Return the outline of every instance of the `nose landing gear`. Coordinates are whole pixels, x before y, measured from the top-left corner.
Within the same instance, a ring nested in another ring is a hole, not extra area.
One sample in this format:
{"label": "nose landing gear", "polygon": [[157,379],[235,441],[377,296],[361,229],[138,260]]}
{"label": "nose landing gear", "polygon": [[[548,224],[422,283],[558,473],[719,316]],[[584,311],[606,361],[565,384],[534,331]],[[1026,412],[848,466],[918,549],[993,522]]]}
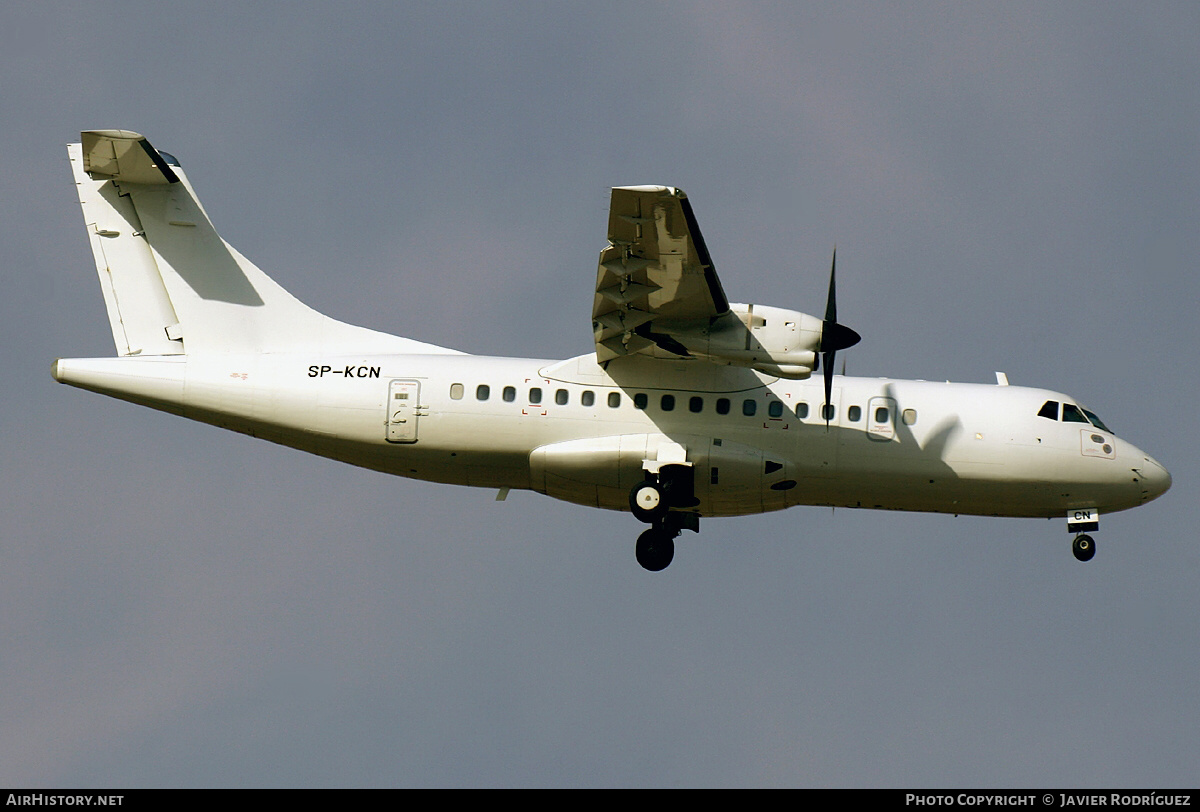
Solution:
{"label": "nose landing gear", "polygon": [[1067,516],[1068,523],[1067,528],[1069,532],[1077,533],[1072,543],[1072,553],[1077,560],[1084,562],[1091,560],[1095,554],[1095,543],[1091,536],[1086,533],[1098,531],[1100,512],[1095,508],[1081,508],[1068,511]]}
{"label": "nose landing gear", "polygon": [[1095,543],[1091,536],[1084,534],[1077,535],[1072,543],[1072,552],[1077,560],[1084,562],[1091,560],[1095,554]]}

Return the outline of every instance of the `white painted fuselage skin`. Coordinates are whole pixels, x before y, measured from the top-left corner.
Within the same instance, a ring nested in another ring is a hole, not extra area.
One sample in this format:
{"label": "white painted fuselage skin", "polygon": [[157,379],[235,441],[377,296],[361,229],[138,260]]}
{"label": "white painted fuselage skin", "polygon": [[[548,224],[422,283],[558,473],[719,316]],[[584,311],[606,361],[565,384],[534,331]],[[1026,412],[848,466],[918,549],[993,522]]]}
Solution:
{"label": "white painted fuselage skin", "polygon": [[804,504],[1018,517],[1062,517],[1077,507],[1109,512],[1136,507],[1166,492],[1171,480],[1166,470],[1140,449],[1092,425],[1041,418],[1038,409],[1048,400],[1072,404],[1070,396],[1026,387],[835,376],[830,422],[823,420],[821,380],[787,381],[742,368],[693,362],[630,358],[602,370],[592,354],[562,361],[441,354],[384,354],[346,355],[217,353],[210,355],[58,360],[53,376],[66,383],[360,466],[414,479],[501,489],[529,489],[578,504],[628,511],[630,489],[646,477],[646,464],[683,451],[695,474],[696,512],[703,517],[745,515]]}

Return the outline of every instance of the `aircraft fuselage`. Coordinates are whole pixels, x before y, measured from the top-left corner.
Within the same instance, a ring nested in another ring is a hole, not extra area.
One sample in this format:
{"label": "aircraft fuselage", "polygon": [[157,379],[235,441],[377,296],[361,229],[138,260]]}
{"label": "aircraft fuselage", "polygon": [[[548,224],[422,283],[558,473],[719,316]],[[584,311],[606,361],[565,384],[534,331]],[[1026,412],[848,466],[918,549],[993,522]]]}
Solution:
{"label": "aircraft fuselage", "polygon": [[535,490],[569,502],[627,511],[630,490],[658,463],[684,463],[694,471],[695,511],[702,516],[733,516],[810,505],[1025,517],[1062,517],[1071,509],[1122,510],[1140,505],[1167,490],[1170,475],[1144,452],[1097,426],[1038,416],[1045,402],[1071,403],[1071,397],[1046,390],[1009,386],[835,376],[828,426],[823,416],[824,394],[819,380],[788,381],[738,367],[649,359],[606,372],[591,355],[560,361],[455,355],[399,355],[323,356],[271,353],[63,360],[56,363],[55,378],[68,383],[367,468],[416,479],[480,487]]}

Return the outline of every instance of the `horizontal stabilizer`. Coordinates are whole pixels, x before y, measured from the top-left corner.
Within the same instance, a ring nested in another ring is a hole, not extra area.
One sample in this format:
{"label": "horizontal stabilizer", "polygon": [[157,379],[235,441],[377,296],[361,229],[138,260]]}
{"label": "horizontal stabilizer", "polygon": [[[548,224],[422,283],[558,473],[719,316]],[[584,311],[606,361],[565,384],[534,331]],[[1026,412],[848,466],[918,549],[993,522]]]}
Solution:
{"label": "horizontal stabilizer", "polygon": [[156,151],[140,133],[122,130],[95,130],[81,132],[84,170],[95,179],[106,179],[145,184],[159,184],[178,183],[179,179],[170,165],[175,160]]}

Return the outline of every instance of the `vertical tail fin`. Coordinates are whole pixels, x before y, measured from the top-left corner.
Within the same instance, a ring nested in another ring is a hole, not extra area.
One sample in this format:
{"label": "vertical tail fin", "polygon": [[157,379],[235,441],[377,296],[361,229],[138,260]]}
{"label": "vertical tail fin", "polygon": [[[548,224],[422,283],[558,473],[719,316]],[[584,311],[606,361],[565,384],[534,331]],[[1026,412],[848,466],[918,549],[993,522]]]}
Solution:
{"label": "vertical tail fin", "polygon": [[[68,152],[118,355],[170,355],[183,353],[183,345],[178,335],[179,320],[174,310],[130,196],[121,194],[117,185],[106,178],[120,175],[115,153],[106,165],[100,159],[85,161],[83,144],[70,144]],[[129,153],[128,147],[139,143],[124,137],[136,134],[107,130],[110,135],[99,148],[113,152],[118,145],[125,147],[123,157]],[[85,173],[88,165],[97,165],[97,178],[107,175],[104,179],[94,180]],[[83,138],[95,149],[95,133],[84,133]],[[130,175],[137,171],[135,156],[129,154]],[[142,172],[153,182],[153,175],[142,166]],[[101,172],[101,168],[112,170],[110,174]]]}
{"label": "vertical tail fin", "polygon": [[317,349],[324,351],[449,352],[453,351],[345,324],[329,318],[301,303],[225,242],[212,225],[177,160],[157,150],[140,134],[119,129],[82,132],[81,143],[67,146],[114,337],[118,355],[171,355],[216,352],[263,352]]}

